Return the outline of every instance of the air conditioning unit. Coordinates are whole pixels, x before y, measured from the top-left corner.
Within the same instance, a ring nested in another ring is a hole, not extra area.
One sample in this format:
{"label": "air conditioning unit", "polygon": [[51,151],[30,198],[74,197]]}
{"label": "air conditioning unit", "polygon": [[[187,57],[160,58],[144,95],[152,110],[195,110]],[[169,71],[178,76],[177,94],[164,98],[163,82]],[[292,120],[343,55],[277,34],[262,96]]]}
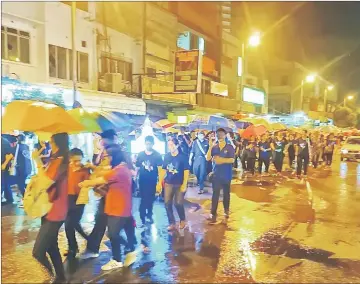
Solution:
{"label": "air conditioning unit", "polygon": [[129,82],[127,81],[123,81],[122,78],[122,74],[120,73],[106,73],[105,76],[106,90],[107,92],[118,93],[123,93],[129,91],[131,88],[131,86]]}

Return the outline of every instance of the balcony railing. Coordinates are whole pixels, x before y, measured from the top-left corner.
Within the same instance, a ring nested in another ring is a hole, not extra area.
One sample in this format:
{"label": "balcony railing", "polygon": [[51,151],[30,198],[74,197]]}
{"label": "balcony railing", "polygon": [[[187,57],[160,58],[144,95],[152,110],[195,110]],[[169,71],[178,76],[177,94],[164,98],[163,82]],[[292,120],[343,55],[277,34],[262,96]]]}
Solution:
{"label": "balcony railing", "polygon": [[209,94],[198,94],[197,97],[197,102],[199,107],[209,108],[222,110],[230,112],[237,112],[240,108],[240,101],[233,99],[232,99],[225,97],[217,96]]}
{"label": "balcony railing", "polygon": [[156,77],[141,75],[137,75],[133,77],[132,92],[138,96],[138,97],[142,96],[143,99],[148,100],[160,101],[166,103],[170,103],[192,105],[196,105],[196,93],[174,93],[174,83],[172,80],[172,75],[163,75],[161,74]]}

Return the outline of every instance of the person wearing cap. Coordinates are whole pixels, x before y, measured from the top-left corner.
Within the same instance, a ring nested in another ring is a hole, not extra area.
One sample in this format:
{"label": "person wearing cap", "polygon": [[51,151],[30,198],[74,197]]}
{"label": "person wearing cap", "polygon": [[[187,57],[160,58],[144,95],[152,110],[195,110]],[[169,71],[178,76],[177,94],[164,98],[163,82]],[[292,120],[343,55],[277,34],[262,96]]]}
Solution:
{"label": "person wearing cap", "polygon": [[191,166],[193,162],[193,171],[197,178],[197,179],[199,186],[199,194],[203,194],[204,192],[204,184],[207,173],[206,169],[207,165],[206,154],[208,151],[209,147],[209,143],[205,138],[205,134],[203,131],[199,131],[197,139],[193,142],[191,149],[189,160],[189,165]]}
{"label": "person wearing cap", "polygon": [[220,191],[223,190],[223,201],[225,217],[229,219],[230,195],[230,188],[232,177],[232,166],[234,162],[235,158],[235,150],[233,146],[226,143],[226,132],[223,128],[219,128],[216,132],[218,141],[219,142],[215,144],[213,140],[210,140],[209,145],[209,149],[207,153],[206,158],[208,161],[213,160],[214,165],[213,172],[212,186],[213,190],[212,198],[211,215],[208,219],[210,224],[215,224],[217,216],[217,209],[220,195]]}

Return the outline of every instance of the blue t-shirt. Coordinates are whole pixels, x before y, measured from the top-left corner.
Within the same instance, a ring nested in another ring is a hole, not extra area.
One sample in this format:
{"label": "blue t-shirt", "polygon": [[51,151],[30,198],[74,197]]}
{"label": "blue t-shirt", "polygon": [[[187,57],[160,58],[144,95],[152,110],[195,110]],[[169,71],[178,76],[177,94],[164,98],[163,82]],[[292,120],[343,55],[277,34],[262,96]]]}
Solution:
{"label": "blue t-shirt", "polygon": [[[214,164],[214,174],[215,178],[218,178],[224,181],[229,182],[232,180],[232,172],[233,164],[231,163],[227,164],[223,164],[219,165]],[[219,145],[215,145],[212,149],[211,154],[212,157],[218,156],[222,158],[235,158],[235,150],[232,145],[228,144],[227,143],[221,151]]]}
{"label": "blue t-shirt", "polygon": [[182,185],[182,184],[184,180],[184,171],[189,169],[188,157],[182,153],[180,153],[176,156],[171,155],[171,153],[167,153],[165,156],[163,165],[163,169],[166,170],[165,183],[175,185]]}
{"label": "blue t-shirt", "polygon": [[256,149],[257,143],[254,141],[250,141],[247,143],[247,147],[248,146],[252,145],[254,147],[246,149],[247,153],[247,157],[250,158],[251,158],[255,159],[256,157]]}
{"label": "blue t-shirt", "polygon": [[309,143],[308,139],[305,140],[301,138],[297,140],[297,146],[299,147],[298,154],[300,156],[309,156]]}
{"label": "blue t-shirt", "polygon": [[270,145],[270,143],[268,142],[259,142],[259,157],[265,159],[270,158],[271,153],[272,151]]}
{"label": "blue t-shirt", "polygon": [[[194,155],[195,160],[198,157],[205,157],[207,152],[208,152],[209,146],[209,144],[207,140],[205,140],[202,142],[198,139],[193,142],[191,151]],[[200,142],[200,146],[201,145],[204,152],[204,155],[200,148],[199,145]],[[199,142],[197,142],[198,140]]]}
{"label": "blue t-shirt", "polygon": [[137,156],[136,166],[140,168],[139,175],[139,180],[144,182],[155,183],[157,182],[158,176],[158,167],[163,165],[163,163],[161,155],[156,151],[154,151],[149,155],[147,155],[144,150],[143,152],[139,153],[138,158]]}

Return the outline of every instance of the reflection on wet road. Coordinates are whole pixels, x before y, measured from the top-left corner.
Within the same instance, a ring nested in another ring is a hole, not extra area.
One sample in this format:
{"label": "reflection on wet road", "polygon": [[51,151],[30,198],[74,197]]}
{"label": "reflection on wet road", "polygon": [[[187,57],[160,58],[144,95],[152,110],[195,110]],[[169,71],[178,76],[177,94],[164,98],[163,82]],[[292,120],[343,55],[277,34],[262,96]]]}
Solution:
{"label": "reflection on wet road", "polygon": [[[294,179],[289,175],[282,177],[248,178],[239,182],[233,182],[230,219],[226,222],[224,218],[219,224],[211,226],[206,224],[205,219],[209,213],[211,193],[197,196],[197,188],[188,188],[186,208],[189,228],[182,236],[177,232],[170,234],[166,230],[167,220],[163,202],[157,202],[155,208],[155,224],[136,230],[138,242],[149,246],[149,251],[145,252],[140,249],[135,263],[132,267],[104,273],[99,268],[111,258],[110,244],[107,238],[103,240],[100,257],[94,260],[84,261],[74,260],[70,262],[65,260],[66,269],[71,283],[139,283],[160,282],[164,283],[183,282],[211,283],[218,282],[237,282],[244,283],[259,282],[306,283],[331,282],[360,282],[360,230],[358,208],[360,200],[360,165],[356,163],[335,163],[331,170],[320,169],[311,171],[307,182],[301,182]],[[39,226],[40,220],[32,220],[25,216],[22,210],[8,205],[2,208],[2,283],[40,283],[49,281],[32,257],[31,252]],[[92,231],[94,204],[90,204],[86,209],[83,220],[86,231]],[[58,239],[62,254],[67,248],[66,236],[62,229]],[[84,249],[84,241],[79,237],[79,242]],[[139,201],[135,198],[135,209]],[[222,204],[218,210],[222,213]]]}

